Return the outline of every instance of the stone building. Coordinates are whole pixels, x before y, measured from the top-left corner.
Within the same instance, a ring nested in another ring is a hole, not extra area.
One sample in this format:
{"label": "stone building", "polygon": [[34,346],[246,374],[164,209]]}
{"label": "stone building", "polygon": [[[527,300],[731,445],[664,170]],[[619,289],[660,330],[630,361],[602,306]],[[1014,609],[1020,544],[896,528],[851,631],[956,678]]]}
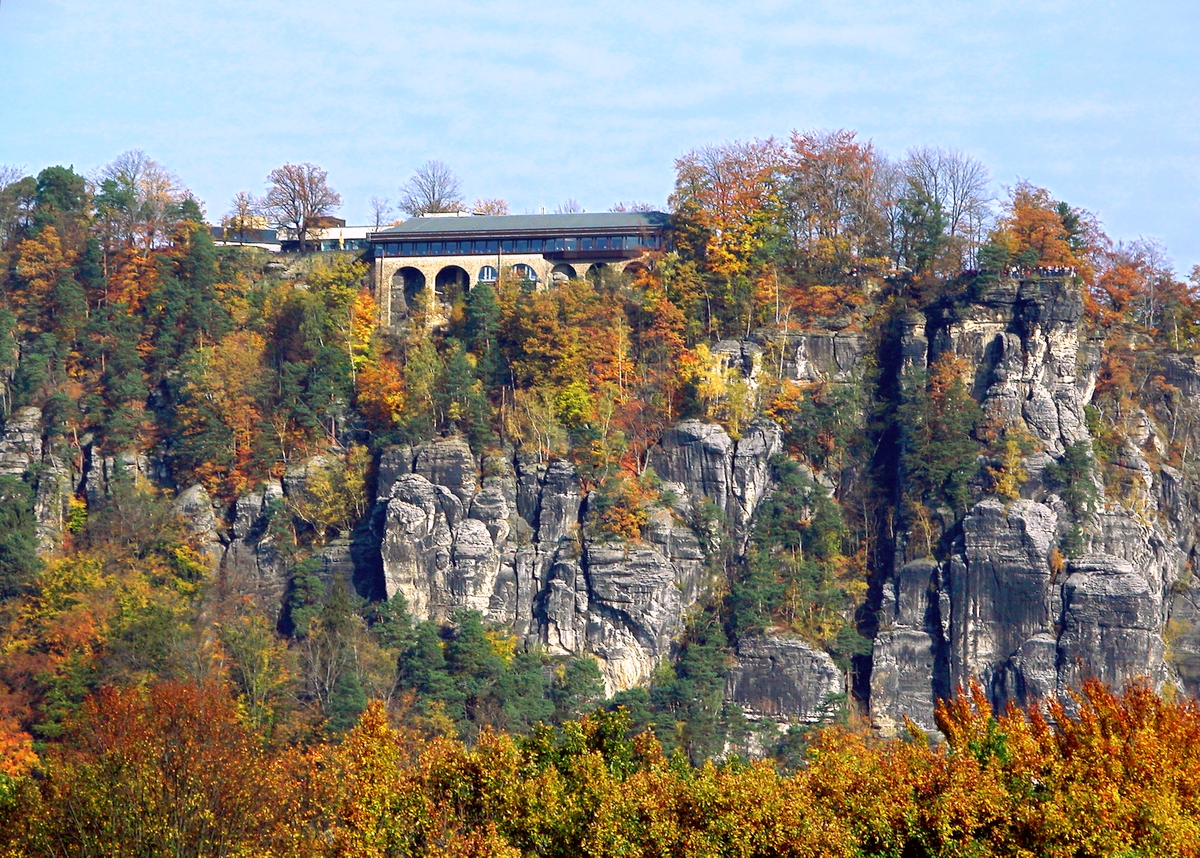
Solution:
{"label": "stone building", "polygon": [[547,214],[490,216],[456,213],[419,216],[369,235],[382,321],[394,325],[406,316],[410,303],[431,286],[440,306],[447,306],[477,282],[495,282],[504,268],[543,287],[554,280],[569,280],[608,269],[622,272],[643,264],[648,253],[664,249],[667,215],[657,212]]}

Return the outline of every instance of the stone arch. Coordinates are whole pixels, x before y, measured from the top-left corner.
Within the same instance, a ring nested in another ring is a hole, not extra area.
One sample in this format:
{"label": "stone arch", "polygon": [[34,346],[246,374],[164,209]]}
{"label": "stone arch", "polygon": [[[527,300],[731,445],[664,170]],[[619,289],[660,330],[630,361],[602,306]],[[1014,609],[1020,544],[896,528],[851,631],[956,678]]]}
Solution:
{"label": "stone arch", "polygon": [[572,280],[577,279],[578,275],[575,269],[572,265],[565,263],[559,263],[552,268],[551,279],[555,281],[568,280]]}
{"label": "stone arch", "polygon": [[588,278],[594,281],[598,281],[608,273],[611,269],[607,263],[593,263],[589,268],[586,274]]}
{"label": "stone arch", "polygon": [[648,270],[648,266],[643,262],[636,260],[630,262],[622,268],[622,273],[629,275],[631,278],[635,278],[640,274]]}
{"label": "stone arch", "polygon": [[391,301],[392,323],[406,316],[417,295],[425,289],[426,281],[425,275],[418,269],[410,266],[399,268],[391,277]]}
{"label": "stone arch", "polygon": [[523,281],[536,283],[539,279],[535,270],[530,266],[524,263],[518,263],[512,266],[512,272],[514,277],[519,281]]}
{"label": "stone arch", "polygon": [[458,265],[449,265],[442,268],[435,277],[435,290],[440,300],[448,305],[453,305],[459,298],[464,297],[470,286],[470,277],[467,271]]}

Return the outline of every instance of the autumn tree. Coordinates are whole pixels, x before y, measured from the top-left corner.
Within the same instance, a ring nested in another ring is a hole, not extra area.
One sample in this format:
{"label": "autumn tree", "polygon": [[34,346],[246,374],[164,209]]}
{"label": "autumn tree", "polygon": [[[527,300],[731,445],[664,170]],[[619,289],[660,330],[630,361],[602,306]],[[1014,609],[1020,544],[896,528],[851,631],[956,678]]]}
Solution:
{"label": "autumn tree", "polygon": [[289,805],[287,775],[240,720],[235,704],[221,687],[172,684],[155,685],[150,691],[105,689],[86,704],[66,743],[53,754],[44,788],[49,811],[43,831],[32,845],[38,853],[56,851],[52,844],[74,855],[155,854],[165,849],[176,855],[196,856],[230,854],[247,849],[281,849]]}
{"label": "autumn tree", "polygon": [[1002,216],[989,234],[987,243],[980,251],[980,266],[993,270],[1001,270],[1010,265],[1026,268],[1041,266],[1060,266],[1079,269],[1086,280],[1091,273],[1087,252],[1094,246],[1096,228],[1091,215],[1052,198],[1047,190],[1023,181],[1010,190]]}
{"label": "autumn tree", "polygon": [[343,204],[340,195],[327,184],[328,172],[314,164],[306,162],[299,164],[286,164],[271,171],[267,178],[268,190],[263,202],[264,209],[277,225],[293,230],[302,251],[306,246],[307,236],[314,219],[328,215]]}
{"label": "autumn tree", "polygon": [[1100,248],[1094,248],[1091,257],[1095,270],[1095,277],[1086,290],[1086,304],[1090,316],[1101,325],[1110,327],[1118,323],[1132,325],[1152,333],[1175,330],[1193,299],[1189,288],[1177,279],[1163,247],[1153,240],[1140,239],[1130,242],[1114,242],[1105,240]]}
{"label": "autumn tree", "polygon": [[882,160],[871,143],[860,143],[854,131],[839,130],[830,132],[793,133],[785,158],[780,194],[785,228],[793,249],[803,254],[796,263],[820,279],[828,279],[843,266],[869,263],[886,255],[886,226],[884,216],[884,187],[881,180]]}
{"label": "autumn tree", "polygon": [[496,216],[501,215],[508,215],[510,212],[509,205],[505,200],[497,198],[477,198],[472,206],[472,210],[475,214]]}
{"label": "autumn tree", "polygon": [[239,191],[235,195],[230,208],[222,220],[222,225],[226,241],[231,237],[235,237],[239,243],[244,243],[250,232],[260,225],[263,202],[246,191]]}
{"label": "autumn tree", "polygon": [[101,187],[107,194],[121,198],[126,202],[119,210],[121,216],[117,222],[118,237],[127,241],[137,241],[145,248],[155,247],[166,238],[178,206],[189,195],[176,176],[149,157],[141,150],[131,150],[124,153],[101,170]]}
{"label": "autumn tree", "polygon": [[671,202],[682,247],[699,255],[716,274],[731,275],[743,272],[751,255],[764,241],[777,200],[777,180],[782,158],[782,148],[772,139],[707,147],[690,152],[676,161],[676,180]]}
{"label": "autumn tree", "polygon": [[446,164],[438,160],[430,160],[422,164],[400,188],[399,207],[412,216],[419,216],[431,213],[440,213],[462,211],[464,206],[460,197],[461,191],[461,181]]}

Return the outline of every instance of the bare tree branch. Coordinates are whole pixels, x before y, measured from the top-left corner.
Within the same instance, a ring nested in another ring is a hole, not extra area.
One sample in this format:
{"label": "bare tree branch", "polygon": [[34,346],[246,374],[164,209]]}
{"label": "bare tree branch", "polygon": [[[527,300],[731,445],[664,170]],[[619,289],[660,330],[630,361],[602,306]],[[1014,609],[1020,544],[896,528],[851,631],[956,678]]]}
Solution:
{"label": "bare tree branch", "polygon": [[373,227],[377,230],[385,224],[390,222],[390,218],[394,211],[390,203],[389,199],[372,196],[368,201],[371,212]]}
{"label": "bare tree branch", "polygon": [[150,158],[141,150],[130,150],[123,153],[100,171],[101,179],[113,182],[116,192],[125,192],[132,203],[124,213],[126,223],[120,224],[129,240],[135,232],[142,236],[146,247],[152,247],[167,233],[176,206],[191,195],[175,175]]}
{"label": "bare tree branch", "polygon": [[511,212],[506,201],[502,199],[487,199],[481,198],[475,200],[472,210],[474,213],[484,215],[507,215]]}
{"label": "bare tree branch", "polygon": [[613,212],[636,212],[645,213],[654,212],[660,210],[652,204],[644,202],[636,201],[627,202],[619,201],[609,210]]}
{"label": "bare tree branch", "polygon": [[327,172],[316,165],[307,162],[298,165],[287,164],[273,170],[268,177],[269,189],[264,201],[264,209],[277,225],[293,230],[302,251],[306,245],[307,235],[314,219],[326,215],[342,205],[341,196],[327,184]]}
{"label": "bare tree branch", "polygon": [[419,216],[431,213],[441,213],[462,211],[466,208],[460,198],[461,182],[451,169],[441,161],[431,160],[421,165],[405,184],[401,186],[399,205],[402,210],[414,216]]}
{"label": "bare tree branch", "polygon": [[262,202],[247,192],[241,191],[236,194],[229,210],[222,222],[226,237],[236,235],[239,243],[244,243],[249,230],[257,228],[262,225]]}
{"label": "bare tree branch", "polygon": [[965,263],[981,240],[990,216],[990,176],[985,166],[977,160],[959,151],[934,147],[920,147],[908,151],[903,167],[906,178],[913,189],[938,206],[946,219],[946,234],[960,256],[960,261]]}

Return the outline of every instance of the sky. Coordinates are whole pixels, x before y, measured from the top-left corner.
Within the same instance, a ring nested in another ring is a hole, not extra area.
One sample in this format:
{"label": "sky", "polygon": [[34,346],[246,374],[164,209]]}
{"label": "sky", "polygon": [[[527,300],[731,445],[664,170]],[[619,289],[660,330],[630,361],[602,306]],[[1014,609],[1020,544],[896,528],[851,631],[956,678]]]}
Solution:
{"label": "sky", "polygon": [[1157,238],[1183,273],[1200,262],[1200,5],[1196,0],[811,0],[541,2],[537,0],[314,1],[0,0],[0,162],[35,172],[54,163],[89,172],[136,148],[177,174],[218,221],[238,191],[264,193],[267,173],[283,163],[312,162],[324,168],[345,202],[339,214],[353,224],[368,222],[370,196],[398,199],[400,185],[429,158],[444,161],[461,177],[466,198],[504,198],[515,213],[551,210],[571,198],[590,211],[607,210],[620,200],[666,205],[678,156],[707,144],[848,127],[893,157],[923,144],[961,150],[989,167],[997,199],[1020,179],[1045,187],[1058,199],[1097,213],[1114,239]]}

